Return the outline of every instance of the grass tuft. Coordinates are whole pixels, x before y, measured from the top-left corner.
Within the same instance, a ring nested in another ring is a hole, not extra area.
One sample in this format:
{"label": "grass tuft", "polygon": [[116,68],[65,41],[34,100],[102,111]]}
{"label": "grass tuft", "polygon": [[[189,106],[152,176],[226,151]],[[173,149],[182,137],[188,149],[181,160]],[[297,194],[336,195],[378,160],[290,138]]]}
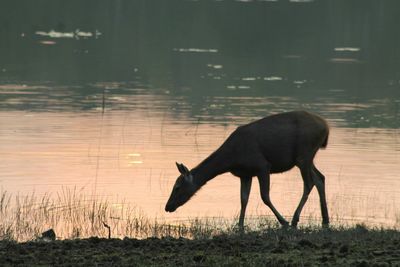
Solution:
{"label": "grass tuft", "polygon": [[[141,211],[123,201],[117,205],[103,198],[93,199],[87,194],[74,188],[72,189],[64,188],[53,197],[49,193],[39,197],[35,193],[25,196],[18,195],[13,196],[6,191],[0,192],[0,240],[7,240],[20,242],[36,240],[41,237],[41,233],[49,229],[54,229],[58,239],[78,239],[96,236],[106,238],[122,238],[126,237],[142,239],[151,237],[158,238],[165,238],[208,239],[218,236],[230,235],[231,236],[242,235],[237,226],[237,218],[228,219],[220,218],[195,218],[182,221],[171,222],[158,218],[150,219]],[[373,230],[379,232],[378,228],[369,228],[363,224],[352,225],[348,224],[339,224],[324,230],[309,217],[307,226],[301,226],[298,230],[290,229],[281,229],[275,218],[267,216],[248,216],[246,220],[245,233],[252,235],[265,234],[278,241],[296,239],[299,233],[317,233],[321,236],[334,232],[355,236]]]}

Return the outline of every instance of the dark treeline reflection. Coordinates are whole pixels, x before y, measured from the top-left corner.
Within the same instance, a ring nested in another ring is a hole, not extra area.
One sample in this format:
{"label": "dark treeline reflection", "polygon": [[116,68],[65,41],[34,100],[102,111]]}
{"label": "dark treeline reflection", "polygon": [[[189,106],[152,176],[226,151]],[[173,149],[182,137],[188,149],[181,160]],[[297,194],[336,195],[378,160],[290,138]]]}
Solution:
{"label": "dark treeline reflection", "polygon": [[[400,1],[351,0],[341,1],[291,1],[287,0],[267,1],[236,1],[232,0],[216,1],[201,0],[197,1],[171,0],[167,1],[141,0],[106,0],[64,1],[51,0],[25,1],[3,1],[0,11],[0,50],[2,77],[6,79],[63,80],[69,81],[86,79],[93,80],[130,80],[138,76],[152,84],[188,86],[205,76],[205,80],[210,71],[217,71],[224,80],[253,76],[261,78],[275,76],[290,80],[307,80],[358,84],[386,80],[395,80],[399,79],[400,35],[398,29],[400,18],[397,13],[400,7]],[[51,31],[62,33],[74,33],[78,30],[83,32],[100,33],[97,37],[57,38],[36,34]]]}
{"label": "dark treeline reflection", "polygon": [[[169,98],[184,95],[192,117],[201,116],[205,111],[211,117],[223,114],[240,115],[242,111],[232,104],[232,97],[238,97],[239,103],[245,101],[241,97],[255,97],[247,102],[254,103],[255,98],[269,96],[292,97],[293,104],[280,109],[305,108],[323,110],[327,103],[336,103],[357,125],[398,127],[396,117],[399,106],[400,54],[400,15],[400,1],[352,0],[197,0],[112,0],[71,0],[67,1],[55,0],[4,0],[0,12],[0,83],[26,82],[29,86],[47,83],[44,90],[36,88],[36,102],[26,100],[33,98],[19,91],[19,101],[14,101],[15,94],[2,93],[0,97],[3,101],[2,109],[19,109],[52,110],[50,103],[56,103],[61,110],[64,106],[77,110],[97,107],[98,103],[87,100],[101,93],[104,87],[92,85],[99,82],[124,82],[111,94],[134,95],[137,91],[123,89],[140,88],[158,95],[167,93]],[[360,118],[370,117],[380,113],[380,123],[360,122]],[[268,107],[260,102],[259,111],[252,111],[251,117],[263,115]],[[276,106],[282,106],[282,102],[277,100]],[[124,107],[118,102],[115,108]],[[60,88],[63,93],[53,93]],[[178,113],[180,107],[173,107]],[[60,100],[52,102],[45,99]],[[337,110],[335,105],[330,110]]]}

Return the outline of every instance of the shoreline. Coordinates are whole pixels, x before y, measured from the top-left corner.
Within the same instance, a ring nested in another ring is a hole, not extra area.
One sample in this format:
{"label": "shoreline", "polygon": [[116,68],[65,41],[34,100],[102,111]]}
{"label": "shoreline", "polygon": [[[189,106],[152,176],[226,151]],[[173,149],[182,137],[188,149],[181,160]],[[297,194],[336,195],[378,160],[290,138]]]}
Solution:
{"label": "shoreline", "polygon": [[347,229],[328,229],[314,228],[288,229],[270,228],[264,231],[255,231],[242,234],[236,233],[222,234],[207,238],[197,238],[193,239],[168,237],[160,238],[152,237],[144,239],[127,238],[121,239],[109,239],[94,237],[82,239],[72,239],[49,241],[33,241],[20,243],[4,240],[0,241],[0,265],[25,266],[74,266],[78,265],[123,266],[257,266],[309,266],[313,265],[336,266],[396,266],[400,264],[400,231],[387,229],[368,229],[361,225]]}

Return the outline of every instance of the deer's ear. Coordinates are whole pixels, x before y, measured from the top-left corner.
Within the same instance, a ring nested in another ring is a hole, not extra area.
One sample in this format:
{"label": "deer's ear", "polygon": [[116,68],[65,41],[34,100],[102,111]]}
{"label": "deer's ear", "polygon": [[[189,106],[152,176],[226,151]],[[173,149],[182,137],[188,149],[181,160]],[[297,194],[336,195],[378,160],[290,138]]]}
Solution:
{"label": "deer's ear", "polygon": [[184,175],[189,173],[189,169],[185,166],[182,164],[180,164],[176,162],[176,165],[180,173]]}
{"label": "deer's ear", "polygon": [[185,174],[189,174],[191,172],[189,170],[185,165],[181,164],[182,169]]}
{"label": "deer's ear", "polygon": [[180,165],[177,161],[176,164],[178,170],[182,175],[182,170],[181,163]]}

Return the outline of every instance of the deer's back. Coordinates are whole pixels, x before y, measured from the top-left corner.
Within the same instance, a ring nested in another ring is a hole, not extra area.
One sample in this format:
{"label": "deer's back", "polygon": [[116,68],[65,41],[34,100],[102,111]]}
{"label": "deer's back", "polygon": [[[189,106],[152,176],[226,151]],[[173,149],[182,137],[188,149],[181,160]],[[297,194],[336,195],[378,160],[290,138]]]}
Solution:
{"label": "deer's back", "polygon": [[313,158],[318,149],[323,146],[329,132],[327,124],[323,119],[316,115],[302,111],[295,111],[270,116],[239,127],[233,132],[220,149],[227,151],[232,162],[236,169],[255,169],[266,161],[270,164],[271,172],[282,172],[290,169],[296,165],[300,161],[306,159]]}

